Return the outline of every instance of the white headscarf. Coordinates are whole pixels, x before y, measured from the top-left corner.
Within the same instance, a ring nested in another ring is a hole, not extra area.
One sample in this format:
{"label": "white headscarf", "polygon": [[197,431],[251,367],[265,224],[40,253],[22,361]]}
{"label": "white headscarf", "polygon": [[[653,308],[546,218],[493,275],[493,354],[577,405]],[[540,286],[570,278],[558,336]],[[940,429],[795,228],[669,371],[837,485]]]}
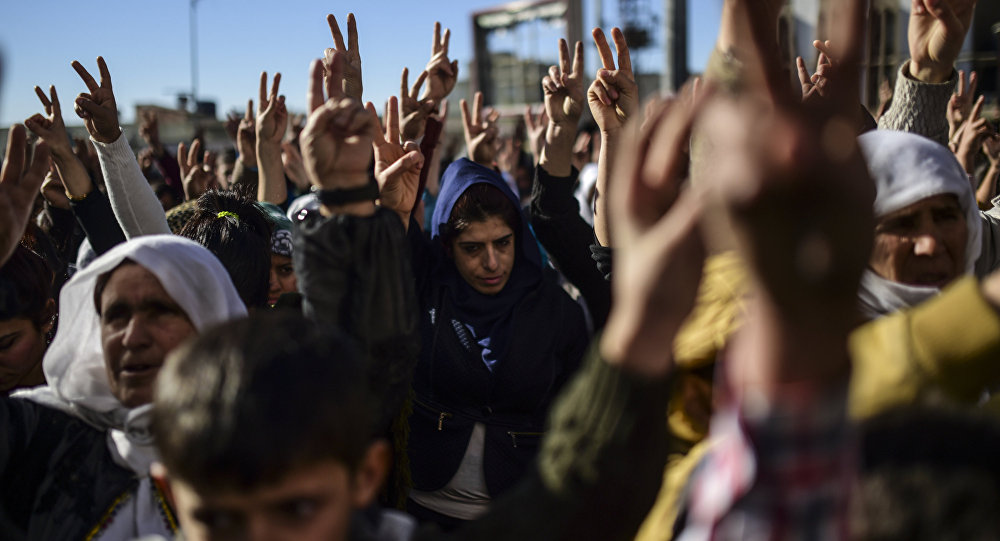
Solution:
{"label": "white headscarf", "polygon": [[[927,198],[944,194],[955,195],[966,218],[967,236],[965,255],[965,273],[971,274],[981,251],[982,221],[968,176],[949,149],[929,139],[912,133],[881,130],[875,130],[861,135],[858,140],[877,189],[874,210],[876,220]],[[862,311],[871,319],[908,307],[916,305],[940,292],[939,288],[908,285],[886,279],[867,268],[862,277],[859,294]]]}
{"label": "white headscarf", "polygon": [[112,394],[106,371],[101,339],[100,322],[94,303],[94,292],[97,279],[128,259],[154,274],[165,290],[184,311],[195,328],[200,332],[211,325],[246,316],[247,312],[227,272],[215,256],[202,246],[188,239],[173,235],[151,235],[139,237],[117,246],[77,273],[61,290],[59,310],[60,320],[57,332],[43,359],[43,370],[48,384],[12,395],[66,412],[106,432],[109,451],[116,463],[133,471],[141,478],[140,488],[128,509],[119,512],[124,515],[133,514],[123,520],[116,517],[113,527],[141,524],[145,517],[156,517],[155,503],[147,497],[153,491],[147,490],[149,466],[156,458],[149,426],[151,404],[128,409]]}

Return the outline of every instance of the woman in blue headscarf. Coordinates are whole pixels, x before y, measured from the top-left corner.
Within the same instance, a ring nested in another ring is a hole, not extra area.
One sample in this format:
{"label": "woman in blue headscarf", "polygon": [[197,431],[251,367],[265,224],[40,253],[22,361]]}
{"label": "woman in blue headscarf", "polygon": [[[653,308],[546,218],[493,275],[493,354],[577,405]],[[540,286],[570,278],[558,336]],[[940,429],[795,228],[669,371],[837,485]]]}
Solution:
{"label": "woman in blue headscarf", "polygon": [[421,309],[422,348],[413,383],[415,394],[408,449],[413,485],[407,509],[420,519],[434,521],[447,528],[477,517],[486,510],[491,499],[513,485],[531,463],[544,430],[544,421],[552,399],[577,367],[589,340],[581,308],[555,283],[554,274],[543,268],[541,254],[517,199],[496,170],[462,158],[445,171],[428,241],[412,221],[409,230]]}

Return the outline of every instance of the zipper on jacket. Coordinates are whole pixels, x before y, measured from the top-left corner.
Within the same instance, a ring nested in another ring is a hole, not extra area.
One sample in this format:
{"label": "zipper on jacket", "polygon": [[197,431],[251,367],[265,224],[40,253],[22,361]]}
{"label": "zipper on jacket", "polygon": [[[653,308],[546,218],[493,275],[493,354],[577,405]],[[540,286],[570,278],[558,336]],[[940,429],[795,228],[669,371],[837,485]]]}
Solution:
{"label": "zipper on jacket", "polygon": [[444,412],[441,412],[439,418],[438,427],[438,431],[442,431],[443,429],[443,424],[445,419],[448,418],[452,417],[452,414]]}
{"label": "zipper on jacket", "polygon": [[539,437],[544,435],[544,432],[520,432],[508,431],[507,435],[511,438],[514,449],[518,447],[517,440],[518,436],[532,436]]}

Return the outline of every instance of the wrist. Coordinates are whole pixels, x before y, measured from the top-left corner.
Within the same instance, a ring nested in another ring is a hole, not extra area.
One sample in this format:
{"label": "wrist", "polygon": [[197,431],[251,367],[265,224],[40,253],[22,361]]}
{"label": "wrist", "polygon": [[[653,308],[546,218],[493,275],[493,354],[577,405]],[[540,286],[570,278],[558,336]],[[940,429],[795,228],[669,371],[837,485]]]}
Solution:
{"label": "wrist", "polygon": [[923,63],[911,58],[909,63],[908,72],[911,78],[925,83],[936,84],[944,83],[950,80],[954,70],[951,64],[948,64],[946,68],[939,64],[931,63]]}
{"label": "wrist", "polygon": [[111,144],[118,140],[121,136],[122,132],[121,127],[116,125],[113,131],[113,135],[110,135],[99,132],[96,135],[92,134],[92,137],[94,140],[104,144]]}
{"label": "wrist", "polygon": [[313,184],[322,190],[352,189],[364,187],[369,184],[370,178],[367,171],[361,172],[338,172],[334,171],[319,177],[314,177]]}

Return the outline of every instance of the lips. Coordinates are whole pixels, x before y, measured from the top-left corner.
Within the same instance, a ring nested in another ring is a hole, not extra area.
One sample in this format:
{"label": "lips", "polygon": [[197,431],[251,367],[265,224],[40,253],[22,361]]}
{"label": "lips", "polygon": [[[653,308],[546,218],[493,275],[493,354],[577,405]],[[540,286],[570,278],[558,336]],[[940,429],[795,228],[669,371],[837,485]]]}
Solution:
{"label": "lips", "polygon": [[491,286],[495,286],[500,284],[502,280],[503,276],[500,276],[484,278],[479,279],[485,284]]}
{"label": "lips", "polygon": [[131,361],[122,365],[119,371],[120,376],[124,378],[144,378],[155,374],[159,369],[161,365],[157,363],[150,363],[139,361]]}

